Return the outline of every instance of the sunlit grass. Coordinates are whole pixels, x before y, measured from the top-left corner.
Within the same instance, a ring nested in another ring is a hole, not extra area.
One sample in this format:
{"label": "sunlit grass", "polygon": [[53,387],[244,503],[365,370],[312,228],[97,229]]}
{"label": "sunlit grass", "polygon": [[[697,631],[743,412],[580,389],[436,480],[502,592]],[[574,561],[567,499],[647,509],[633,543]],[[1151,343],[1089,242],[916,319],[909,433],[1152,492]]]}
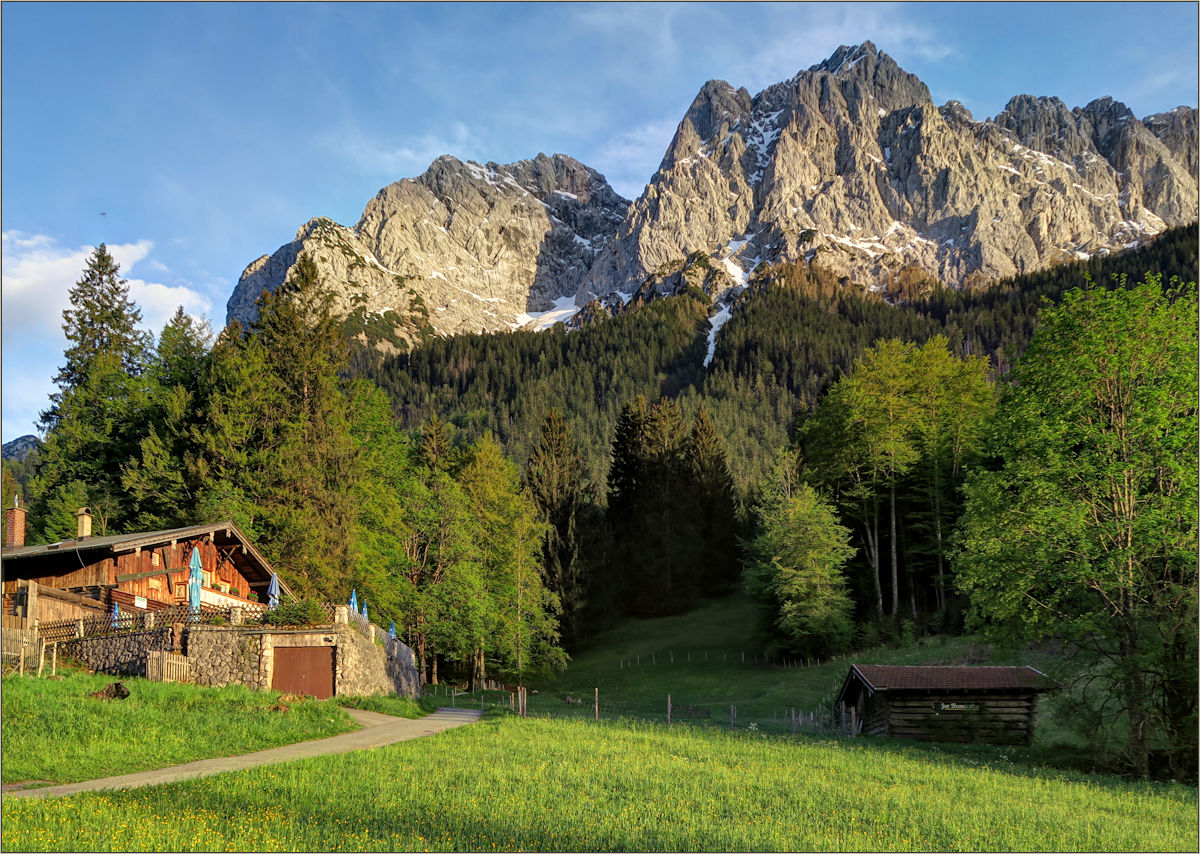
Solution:
{"label": "sunlit grass", "polygon": [[251,690],[242,686],[212,687],[159,683],[135,677],[118,677],[132,693],[126,700],[98,700],[87,695],[115,681],[115,677],[71,671],[60,680],[7,675],[2,682],[2,776],[4,782],[35,780],[66,783],[165,767],[199,759],[234,755],[350,731],[358,727],[336,701],[290,700],[280,704],[280,692]]}
{"label": "sunlit grass", "polygon": [[46,800],[5,800],[3,840],[5,850],[417,850],[450,851],[924,850],[1197,851],[1196,788],[1173,784],[1140,783],[1014,768],[878,741],[775,737],[659,725],[502,717],[388,748],[301,761],[153,788]]}

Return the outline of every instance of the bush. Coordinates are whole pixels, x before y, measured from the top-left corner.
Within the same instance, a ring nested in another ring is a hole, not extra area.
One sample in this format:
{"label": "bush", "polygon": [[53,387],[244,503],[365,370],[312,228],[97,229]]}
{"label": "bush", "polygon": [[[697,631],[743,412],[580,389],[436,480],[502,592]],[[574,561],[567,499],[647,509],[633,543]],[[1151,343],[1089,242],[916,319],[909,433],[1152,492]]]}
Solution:
{"label": "bush", "polygon": [[275,609],[264,612],[262,622],[269,625],[292,626],[302,626],[320,624],[328,622],[328,615],[320,603],[311,599],[302,599],[297,601],[283,602]]}

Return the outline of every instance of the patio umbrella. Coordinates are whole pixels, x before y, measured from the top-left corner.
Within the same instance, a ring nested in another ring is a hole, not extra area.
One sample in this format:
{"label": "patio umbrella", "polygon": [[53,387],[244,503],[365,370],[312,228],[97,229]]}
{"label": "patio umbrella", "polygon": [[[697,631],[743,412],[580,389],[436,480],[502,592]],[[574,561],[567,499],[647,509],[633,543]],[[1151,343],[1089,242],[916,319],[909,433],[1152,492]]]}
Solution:
{"label": "patio umbrella", "polygon": [[362,606],[361,616],[365,621],[368,617],[366,604],[364,599]]}
{"label": "patio umbrella", "polygon": [[112,628],[117,628],[119,620],[119,607],[118,603],[114,600],[111,622]]}
{"label": "patio umbrella", "polygon": [[200,611],[201,597],[202,575],[203,569],[198,549],[194,546],[189,566],[190,570],[188,586],[189,611],[196,612]]}
{"label": "patio umbrella", "polygon": [[352,589],[351,596],[349,602],[349,606],[351,611],[357,614],[358,610],[357,598],[355,589]]}
{"label": "patio umbrella", "polygon": [[395,628],[394,619],[393,619],[390,626],[388,635],[390,641],[396,641],[396,633]]}
{"label": "patio umbrella", "polygon": [[272,572],[270,585],[268,589],[268,609],[273,610],[278,607],[279,603],[280,590],[278,578],[276,573]]}

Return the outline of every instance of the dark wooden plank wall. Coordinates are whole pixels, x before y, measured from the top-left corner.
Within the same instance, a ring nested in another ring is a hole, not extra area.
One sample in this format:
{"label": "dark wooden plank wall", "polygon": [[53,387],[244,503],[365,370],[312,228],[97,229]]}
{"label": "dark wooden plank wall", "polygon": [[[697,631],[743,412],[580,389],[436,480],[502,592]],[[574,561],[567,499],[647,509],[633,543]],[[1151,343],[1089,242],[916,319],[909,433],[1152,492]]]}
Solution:
{"label": "dark wooden plank wall", "polygon": [[[243,598],[250,589],[248,582],[232,563],[219,553],[216,545],[202,537],[120,555],[110,583],[114,583],[117,575],[147,573],[161,569],[162,573],[121,582],[117,589],[133,596],[140,596],[150,600],[171,604],[186,598],[190,559],[193,547],[199,548],[202,564],[206,573],[206,587],[218,582],[227,583],[240,590]],[[168,585],[167,569],[172,569]],[[157,553],[158,565],[153,561]]]}
{"label": "dark wooden plank wall", "polygon": [[[886,734],[898,738],[955,742],[981,742],[1021,745],[1028,744],[1032,739],[1036,715],[1036,693],[1028,692],[1007,694],[968,693],[916,695],[892,695],[885,698],[887,723]],[[978,711],[938,711],[936,703],[977,704]],[[868,731],[870,720],[863,730]]]}

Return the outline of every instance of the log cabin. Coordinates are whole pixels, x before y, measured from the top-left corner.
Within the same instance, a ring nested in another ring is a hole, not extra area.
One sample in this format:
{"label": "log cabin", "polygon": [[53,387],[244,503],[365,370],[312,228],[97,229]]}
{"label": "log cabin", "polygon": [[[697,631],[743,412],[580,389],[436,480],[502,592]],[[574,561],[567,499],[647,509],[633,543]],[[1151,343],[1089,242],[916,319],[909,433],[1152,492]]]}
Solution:
{"label": "log cabin", "polygon": [[835,701],[847,717],[852,713],[861,724],[861,733],[925,741],[972,742],[1012,745],[1029,745],[1035,730],[1037,694],[1055,688],[1051,679],[1029,666],[894,666],[853,664]]}
{"label": "log cabin", "polygon": [[[24,546],[24,509],[15,506],[5,511],[5,543],[0,555],[3,581],[4,613],[34,618],[42,622],[83,616],[90,612],[109,612],[115,602],[123,613],[158,610],[188,604],[189,564],[193,548],[198,549],[203,569],[201,605],[220,609],[239,607],[256,610],[266,605],[272,572],[269,562],[231,521],[166,530],[91,537],[91,516],[84,507],[77,514],[78,526],[76,539],[36,546]],[[22,613],[22,591],[27,589],[35,581],[39,590],[37,613]],[[280,579],[281,596],[296,598]]]}

